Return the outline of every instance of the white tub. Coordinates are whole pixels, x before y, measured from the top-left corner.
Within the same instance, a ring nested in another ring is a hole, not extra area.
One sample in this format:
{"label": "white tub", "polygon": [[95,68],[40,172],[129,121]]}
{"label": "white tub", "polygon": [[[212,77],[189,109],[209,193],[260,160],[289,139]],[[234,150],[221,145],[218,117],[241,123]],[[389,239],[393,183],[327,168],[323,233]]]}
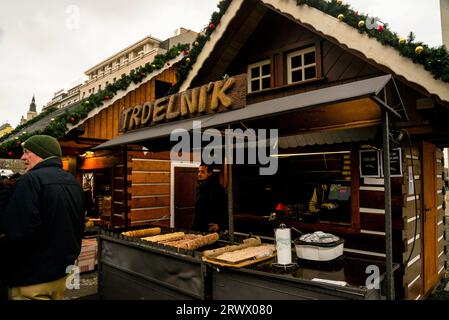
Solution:
{"label": "white tub", "polygon": [[344,244],[344,240],[340,239],[339,241],[332,243],[327,244],[325,243],[308,243],[303,241],[297,240],[295,242],[296,253],[298,258],[306,260],[321,261],[330,261],[336,259],[342,255],[343,255]]}

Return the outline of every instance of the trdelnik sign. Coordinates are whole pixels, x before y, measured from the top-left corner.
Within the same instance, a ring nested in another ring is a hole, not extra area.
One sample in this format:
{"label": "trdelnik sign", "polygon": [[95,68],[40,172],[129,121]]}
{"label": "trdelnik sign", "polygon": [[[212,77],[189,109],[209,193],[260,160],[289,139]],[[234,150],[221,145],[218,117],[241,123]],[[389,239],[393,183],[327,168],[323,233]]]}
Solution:
{"label": "trdelnik sign", "polygon": [[143,104],[125,108],[121,115],[120,124],[121,131],[127,131],[178,120],[198,117],[203,115],[210,114],[241,108],[246,105],[246,75],[240,75],[235,77],[231,77],[221,81],[213,82],[191,90],[158,99],[154,102],[147,102]]}
{"label": "trdelnik sign", "polygon": [[245,74],[215,82],[181,93],[162,98],[155,101],[127,108],[122,112],[120,124],[121,131],[129,131],[187,119],[192,119],[192,131],[181,128],[176,129],[171,132],[170,141],[178,143],[172,149],[170,155],[172,161],[190,161],[191,153],[195,162],[203,162],[207,164],[223,164],[223,159],[232,164],[242,164],[261,165],[259,171],[261,175],[272,175],[276,173],[278,168],[278,158],[273,156],[278,154],[278,129],[256,129],[244,128],[247,130],[237,129],[227,129],[222,132],[214,128],[203,131],[200,116],[232,111],[246,106],[246,91],[247,85]]}

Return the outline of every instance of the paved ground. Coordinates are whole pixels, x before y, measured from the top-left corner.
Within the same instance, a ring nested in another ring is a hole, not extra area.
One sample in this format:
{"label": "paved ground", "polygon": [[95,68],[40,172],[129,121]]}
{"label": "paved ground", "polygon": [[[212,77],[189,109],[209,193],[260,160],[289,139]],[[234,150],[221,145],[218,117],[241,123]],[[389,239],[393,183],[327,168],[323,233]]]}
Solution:
{"label": "paved ground", "polygon": [[66,290],[65,295],[65,300],[96,300],[97,298],[98,285],[97,282],[97,271],[92,271],[94,272],[84,273],[80,275],[80,288],[73,290]]}
{"label": "paved ground", "polygon": [[449,300],[449,273],[446,273],[445,277],[444,277],[440,283],[429,297],[428,300]]}

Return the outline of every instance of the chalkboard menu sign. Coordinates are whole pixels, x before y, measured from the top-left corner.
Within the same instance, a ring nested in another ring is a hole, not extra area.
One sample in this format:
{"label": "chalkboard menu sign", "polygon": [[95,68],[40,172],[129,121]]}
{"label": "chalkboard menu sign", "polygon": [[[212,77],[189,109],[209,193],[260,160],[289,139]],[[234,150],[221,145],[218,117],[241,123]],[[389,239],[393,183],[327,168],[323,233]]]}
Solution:
{"label": "chalkboard menu sign", "polygon": [[[390,152],[390,176],[393,177],[401,177],[403,176],[402,167],[402,149],[400,148],[395,148],[397,149],[392,149]],[[380,156],[382,160],[383,158],[383,151],[382,151]],[[382,168],[381,172],[382,176],[384,176],[383,167]]]}
{"label": "chalkboard menu sign", "polygon": [[380,177],[381,170],[380,169],[380,165],[379,152],[376,150],[360,150],[360,176],[363,177]]}

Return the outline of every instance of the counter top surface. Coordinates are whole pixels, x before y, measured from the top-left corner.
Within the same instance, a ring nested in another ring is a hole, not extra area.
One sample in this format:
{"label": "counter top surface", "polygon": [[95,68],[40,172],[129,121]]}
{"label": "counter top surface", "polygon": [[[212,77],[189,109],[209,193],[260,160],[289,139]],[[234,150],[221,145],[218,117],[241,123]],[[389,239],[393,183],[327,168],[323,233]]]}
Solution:
{"label": "counter top surface", "polygon": [[[279,267],[274,264],[275,260],[273,259],[240,269],[244,272],[257,273],[263,273],[264,275],[286,280],[304,282],[309,282],[313,279],[319,279],[340,282],[347,282],[347,288],[366,290],[366,282],[368,278],[373,275],[372,267],[377,267],[379,271],[380,281],[382,281],[386,270],[384,263],[380,261],[360,259],[342,256],[335,260],[327,262],[321,262],[309,261],[296,259],[296,266],[288,268]],[[367,282],[372,284],[372,281]]]}

